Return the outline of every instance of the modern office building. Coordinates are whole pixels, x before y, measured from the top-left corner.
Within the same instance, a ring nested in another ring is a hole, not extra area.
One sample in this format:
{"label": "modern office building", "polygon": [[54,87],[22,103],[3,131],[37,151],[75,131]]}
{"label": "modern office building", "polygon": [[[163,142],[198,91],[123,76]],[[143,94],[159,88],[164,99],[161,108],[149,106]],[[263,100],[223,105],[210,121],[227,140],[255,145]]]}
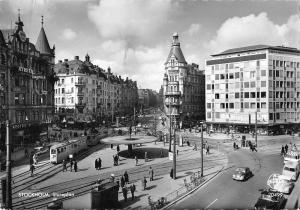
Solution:
{"label": "modern office building", "polygon": [[199,70],[199,66],[193,63],[189,64],[187,63],[180,47],[180,43],[178,39],[178,34],[174,32],[173,36],[173,40],[170,52],[165,63],[165,72],[163,80],[164,108],[166,114],[175,116],[177,122],[182,121],[205,120],[205,76],[203,71]]}
{"label": "modern office building", "polygon": [[230,126],[243,130],[249,130],[249,123],[253,125],[257,118],[257,123],[259,128],[259,132],[265,133],[272,132],[282,132],[297,129],[300,121],[300,51],[295,48],[280,46],[255,45],[246,47],[231,49],[225,51],[221,53],[212,55],[212,59],[206,61],[206,67],[205,71],[206,77],[206,123],[217,129],[226,129]]}
{"label": "modern office building", "polygon": [[55,109],[61,121],[83,122],[96,121],[100,122],[107,121],[114,121],[116,116],[122,116],[128,114],[133,113],[134,108],[138,103],[137,83],[127,78],[124,80],[119,76],[113,75],[109,66],[107,71],[91,63],[90,55],[86,55],[84,61],[79,60],[79,56],[75,56],[74,60],[65,59],[64,61],[60,60],[58,62],[55,66],[55,71],[59,79],[55,84]]}
{"label": "modern office building", "polygon": [[35,144],[37,140],[41,142],[47,140],[47,130],[49,122],[51,122],[54,111],[54,93],[53,89],[55,80],[54,68],[55,48],[50,48],[49,43],[44,28],[42,19],[42,26],[36,44],[31,43],[29,39],[26,35],[23,29],[24,24],[19,16],[14,29],[0,29],[0,99],[1,145],[5,144],[5,120],[9,119],[11,123],[12,134],[11,138],[14,149],[30,144]]}

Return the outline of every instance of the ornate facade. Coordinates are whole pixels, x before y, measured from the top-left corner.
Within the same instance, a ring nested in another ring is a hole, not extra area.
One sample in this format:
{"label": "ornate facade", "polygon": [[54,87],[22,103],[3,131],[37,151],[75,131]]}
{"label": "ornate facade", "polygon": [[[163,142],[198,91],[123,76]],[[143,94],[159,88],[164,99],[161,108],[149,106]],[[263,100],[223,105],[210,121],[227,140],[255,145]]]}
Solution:
{"label": "ornate facade", "polygon": [[180,47],[180,43],[178,39],[178,35],[176,32],[173,36],[173,40],[170,52],[167,59],[165,63],[165,72],[163,80],[164,108],[167,115],[172,115],[179,119],[183,120],[185,119],[189,121],[193,119],[198,120],[205,120],[205,79],[204,72],[200,70],[198,65],[193,63],[192,64],[188,64],[185,59]]}
{"label": "ornate facade", "polygon": [[56,112],[61,116],[61,120],[67,117],[66,121],[93,121],[97,120],[100,122],[107,120],[108,121],[114,121],[116,116],[122,116],[133,112],[133,108],[137,105],[138,100],[137,93],[137,83],[127,78],[125,80],[118,76],[112,74],[110,67],[106,71],[98,66],[91,63],[89,54],[85,56],[85,61],[80,61],[79,56],[75,56],[74,60],[69,61],[67,58],[63,61],[60,60],[55,66],[55,71],[60,80],[55,83],[55,100]]}
{"label": "ornate facade", "polygon": [[12,124],[12,142],[15,148],[24,144],[34,143],[36,140],[42,141],[47,139],[46,132],[44,132],[47,128],[49,122],[51,122],[54,110],[54,93],[53,88],[55,80],[54,68],[55,48],[50,48],[44,28],[42,19],[42,26],[36,44],[31,43],[27,37],[23,29],[24,24],[19,16],[14,29],[1,29],[0,32],[0,118],[1,126],[1,144],[5,143],[5,120],[9,119]]}

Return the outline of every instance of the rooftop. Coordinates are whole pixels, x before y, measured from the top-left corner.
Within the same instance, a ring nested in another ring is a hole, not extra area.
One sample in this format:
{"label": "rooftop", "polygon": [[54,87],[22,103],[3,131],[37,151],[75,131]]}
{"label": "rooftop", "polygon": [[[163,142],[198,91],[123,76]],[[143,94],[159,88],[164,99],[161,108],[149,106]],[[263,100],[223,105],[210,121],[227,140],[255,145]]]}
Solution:
{"label": "rooftop", "polygon": [[211,55],[214,56],[227,55],[232,54],[246,52],[250,51],[265,50],[267,49],[276,50],[288,52],[300,53],[300,50],[299,50],[296,48],[287,47],[283,46],[279,46],[261,45],[251,45],[253,46],[248,46],[244,47],[236,48],[229,49],[220,53]]}

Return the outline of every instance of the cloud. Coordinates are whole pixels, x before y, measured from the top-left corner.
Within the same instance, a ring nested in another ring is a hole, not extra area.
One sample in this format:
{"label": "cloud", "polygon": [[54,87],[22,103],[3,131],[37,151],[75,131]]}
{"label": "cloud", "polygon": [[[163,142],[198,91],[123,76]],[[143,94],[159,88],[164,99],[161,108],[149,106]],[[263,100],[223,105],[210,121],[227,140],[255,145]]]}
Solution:
{"label": "cloud", "polygon": [[171,9],[171,1],[169,0],[129,0],[102,0],[96,5],[89,4],[88,13],[89,18],[96,26],[101,36],[105,38],[114,39],[121,39],[126,41],[126,48],[134,48],[139,45],[147,45],[156,40],[156,36],[166,23],[169,12]]}
{"label": "cloud", "polygon": [[298,47],[297,38],[300,31],[299,30],[300,20],[298,15],[294,15],[289,18],[287,22],[281,25],[277,25],[268,18],[267,13],[261,13],[256,16],[252,14],[248,16],[242,17],[235,17],[227,19],[221,26],[217,32],[215,37],[211,40],[204,46],[209,49],[212,53],[216,53],[230,48],[240,47],[250,45],[260,44],[275,45],[284,45],[292,47]]}
{"label": "cloud", "polygon": [[201,26],[202,25],[198,24],[193,23],[193,25],[192,23],[187,31],[187,33],[191,36],[195,35],[196,34],[200,31],[201,27]]}
{"label": "cloud", "polygon": [[66,40],[74,40],[72,39],[76,38],[77,34],[76,32],[69,28],[67,28],[63,30],[61,34],[62,38]]}

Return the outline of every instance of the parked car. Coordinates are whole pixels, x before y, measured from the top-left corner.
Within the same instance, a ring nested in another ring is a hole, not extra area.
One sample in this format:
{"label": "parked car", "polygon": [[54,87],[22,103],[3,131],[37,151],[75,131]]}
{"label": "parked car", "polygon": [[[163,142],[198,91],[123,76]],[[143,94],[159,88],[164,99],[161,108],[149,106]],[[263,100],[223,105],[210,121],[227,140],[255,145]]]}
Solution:
{"label": "parked car", "polygon": [[289,151],[291,152],[288,152],[284,158],[284,164],[289,161],[294,161],[298,163],[299,165],[300,161],[300,155],[299,153],[294,151]]}
{"label": "parked car", "polygon": [[253,176],[253,174],[248,167],[238,167],[235,171],[233,175],[232,176],[233,179],[236,180],[240,181],[244,181],[248,179],[252,176]]}
{"label": "parked car", "polygon": [[299,163],[296,161],[287,161],[284,166],[283,168],[282,175],[283,175],[289,180],[296,181],[299,175],[300,169]]}
{"label": "parked car", "polygon": [[286,200],[286,199],[283,194],[277,191],[275,191],[271,189],[267,190],[261,190],[261,194],[256,203],[254,207],[257,210],[264,210],[268,209],[273,210],[278,210],[283,208],[285,204]]}
{"label": "parked car", "polygon": [[287,180],[285,176],[281,175],[279,178],[279,181],[276,182],[272,188],[276,191],[287,194],[290,194],[292,191],[294,187],[294,183],[289,180]]}

